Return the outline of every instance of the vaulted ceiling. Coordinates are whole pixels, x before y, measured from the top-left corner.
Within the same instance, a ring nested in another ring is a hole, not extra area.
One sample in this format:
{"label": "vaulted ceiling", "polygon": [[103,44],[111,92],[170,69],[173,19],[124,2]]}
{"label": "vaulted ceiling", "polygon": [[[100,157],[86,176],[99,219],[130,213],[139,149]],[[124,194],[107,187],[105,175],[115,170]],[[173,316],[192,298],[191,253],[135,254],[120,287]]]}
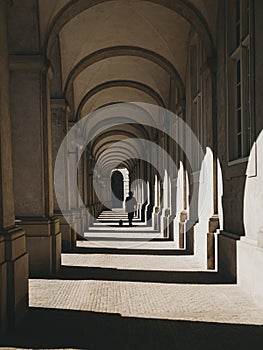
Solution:
{"label": "vaulted ceiling", "polygon": [[[190,36],[195,32],[200,36],[204,43],[208,56],[213,54],[213,47],[217,17],[217,0],[112,0],[39,0],[40,38],[43,46],[47,51],[47,55],[55,69],[55,79],[52,93],[57,97],[64,96],[70,104],[72,112],[72,119],[78,119],[97,109],[102,106],[118,102],[144,102],[158,105],[169,108],[171,96],[171,83],[176,87],[173,92],[180,99],[184,99],[184,87],[186,74],[187,54]],[[110,142],[115,141],[111,134]]]}

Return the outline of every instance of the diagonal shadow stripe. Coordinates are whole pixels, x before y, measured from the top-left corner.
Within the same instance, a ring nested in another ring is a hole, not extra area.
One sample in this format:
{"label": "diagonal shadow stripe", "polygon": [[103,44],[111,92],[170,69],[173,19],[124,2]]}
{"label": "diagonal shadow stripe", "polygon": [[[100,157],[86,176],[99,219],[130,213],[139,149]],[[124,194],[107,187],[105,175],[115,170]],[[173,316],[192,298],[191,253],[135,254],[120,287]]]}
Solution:
{"label": "diagonal shadow stripe", "polygon": [[149,255],[170,256],[183,255],[181,256],[189,255],[193,255],[193,252],[189,252],[185,250],[175,249],[159,249],[161,250],[155,249],[134,249],[112,248],[86,248],[78,247],[72,252],[66,253],[69,254],[74,254],[78,253],[85,254],[102,254],[123,255]]}
{"label": "diagonal shadow stripe", "polygon": [[56,275],[55,273],[53,279],[76,280],[93,280],[116,281],[136,282],[159,283],[198,284],[232,284],[236,282],[232,279],[227,277],[217,272],[210,272],[204,271],[200,272],[184,271],[177,271],[135,270],[110,268],[88,267],[62,266],[61,270]]}
{"label": "diagonal shadow stripe", "polygon": [[85,311],[31,307],[26,318],[20,326],[8,334],[1,336],[0,341],[0,347],[11,348],[36,349],[84,349],[97,350],[101,349],[114,350],[160,350],[164,349],[169,350],[181,349],[186,350],[198,350],[259,349],[262,342],[263,330],[262,326],[223,323],[177,320],[169,320],[154,318],[123,316],[117,313],[108,313]]}

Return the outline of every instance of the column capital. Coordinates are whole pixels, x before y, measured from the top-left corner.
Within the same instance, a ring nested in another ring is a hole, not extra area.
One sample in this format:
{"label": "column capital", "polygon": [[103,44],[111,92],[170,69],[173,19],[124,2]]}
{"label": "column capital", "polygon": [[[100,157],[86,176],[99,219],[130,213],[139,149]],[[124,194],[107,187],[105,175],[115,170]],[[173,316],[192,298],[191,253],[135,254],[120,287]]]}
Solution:
{"label": "column capital", "polygon": [[12,71],[20,70],[25,71],[42,71],[43,73],[47,73],[47,74],[51,80],[53,77],[53,69],[49,61],[44,55],[36,54],[10,54],[9,57],[9,69]]}
{"label": "column capital", "polygon": [[62,98],[51,98],[51,108],[54,109],[62,109],[64,111],[70,112],[70,107],[67,101],[64,97],[60,97]]}

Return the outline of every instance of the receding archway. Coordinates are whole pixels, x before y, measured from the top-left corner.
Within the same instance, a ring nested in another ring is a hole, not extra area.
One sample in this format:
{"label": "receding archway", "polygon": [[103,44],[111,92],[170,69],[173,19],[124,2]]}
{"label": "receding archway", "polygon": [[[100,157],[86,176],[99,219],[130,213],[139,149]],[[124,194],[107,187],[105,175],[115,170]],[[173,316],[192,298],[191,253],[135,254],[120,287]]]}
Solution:
{"label": "receding archway", "polygon": [[112,207],[115,208],[121,208],[123,207],[124,195],[124,191],[123,176],[121,172],[119,171],[114,171],[112,174],[111,179],[112,199]]}

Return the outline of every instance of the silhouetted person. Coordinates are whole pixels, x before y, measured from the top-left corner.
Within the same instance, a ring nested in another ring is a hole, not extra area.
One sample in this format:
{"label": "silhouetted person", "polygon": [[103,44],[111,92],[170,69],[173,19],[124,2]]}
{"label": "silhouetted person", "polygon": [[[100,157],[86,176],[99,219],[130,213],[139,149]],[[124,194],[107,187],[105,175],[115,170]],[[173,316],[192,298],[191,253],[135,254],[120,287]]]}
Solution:
{"label": "silhouetted person", "polygon": [[129,196],[126,198],[125,203],[125,208],[128,215],[129,226],[132,226],[132,222],[134,215],[135,206],[137,205],[137,201],[136,200],[133,196],[133,192],[131,191],[129,191]]}

